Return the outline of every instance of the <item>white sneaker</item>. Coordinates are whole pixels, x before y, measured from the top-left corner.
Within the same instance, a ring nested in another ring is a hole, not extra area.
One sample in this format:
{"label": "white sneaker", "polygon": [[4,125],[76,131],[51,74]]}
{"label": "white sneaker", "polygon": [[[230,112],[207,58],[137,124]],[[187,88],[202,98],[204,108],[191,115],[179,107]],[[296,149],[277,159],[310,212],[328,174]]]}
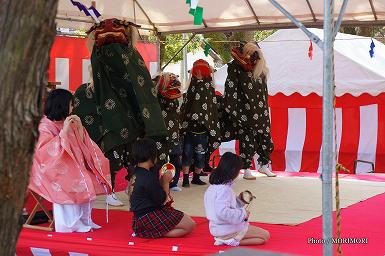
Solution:
{"label": "white sneaker", "polygon": [[182,190],[180,187],[176,186],[175,187],[171,187],[170,190],[171,191],[177,192],[181,192]]}
{"label": "white sneaker", "polygon": [[106,197],[106,201],[109,205],[114,206],[123,206],[124,204],[120,201],[115,193],[113,193],[111,194]]}
{"label": "white sneaker", "polygon": [[269,165],[263,165],[259,170],[259,172],[264,174],[269,177],[276,177],[276,174],[275,174],[271,171],[270,170],[268,166]]}
{"label": "white sneaker", "polygon": [[243,178],[249,180],[255,180],[256,178],[254,175],[253,176],[250,169],[246,169],[244,172]]}
{"label": "white sneaker", "polygon": [[91,228],[94,229],[100,229],[101,227],[101,226],[93,222],[91,224]]}

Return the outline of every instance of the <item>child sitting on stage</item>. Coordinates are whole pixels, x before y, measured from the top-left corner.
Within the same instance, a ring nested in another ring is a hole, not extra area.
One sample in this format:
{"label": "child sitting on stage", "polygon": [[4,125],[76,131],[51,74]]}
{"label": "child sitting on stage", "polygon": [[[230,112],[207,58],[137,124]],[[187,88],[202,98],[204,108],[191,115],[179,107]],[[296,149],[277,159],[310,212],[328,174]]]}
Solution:
{"label": "child sitting on stage", "polygon": [[218,166],[212,173],[209,179],[210,185],[205,193],[204,200],[206,215],[209,221],[209,226],[210,232],[214,237],[215,241],[214,245],[228,245],[232,246],[245,245],[258,245],[266,243],[270,236],[268,231],[249,224],[248,219],[250,212],[245,209],[238,201],[233,191],[232,186],[242,167],[242,161],[240,157],[232,153],[228,152],[222,156]]}
{"label": "child sitting on stage", "polygon": [[133,144],[132,151],[133,163],[136,165],[132,179],[132,192],[130,198],[131,209],[134,213],[132,226],[135,236],[146,238],[173,237],[181,237],[191,233],[195,226],[195,222],[187,215],[182,212],[175,209],[171,206],[172,199],[169,193],[169,184],[173,177],[171,172],[167,172],[159,178],[159,170],[154,168],[157,158],[157,150],[156,143],[150,139],[140,139]]}

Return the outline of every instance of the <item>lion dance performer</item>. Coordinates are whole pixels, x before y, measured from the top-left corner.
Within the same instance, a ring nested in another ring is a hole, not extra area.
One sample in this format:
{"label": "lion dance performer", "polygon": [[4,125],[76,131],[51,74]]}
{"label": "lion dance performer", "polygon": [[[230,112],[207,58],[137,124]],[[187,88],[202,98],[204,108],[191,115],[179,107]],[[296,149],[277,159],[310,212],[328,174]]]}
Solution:
{"label": "lion dance performer", "polygon": [[215,149],[219,147],[220,141],[220,126],[218,114],[218,106],[213,83],[212,67],[205,61],[201,59],[194,62],[191,72],[191,81],[182,105],[182,111],[184,119],[182,125],[182,130],[184,134],[184,141],[182,162],[183,176],[183,187],[189,187],[189,168],[193,163],[195,167],[191,184],[204,185],[207,184],[201,180],[200,176],[203,172],[205,164],[206,154],[211,154]]}
{"label": "lion dance performer", "polygon": [[225,85],[224,97],[221,106],[221,129],[223,141],[239,140],[240,155],[243,161],[245,172],[243,178],[248,179],[255,179],[256,177],[251,174],[250,168],[254,155],[259,154],[258,162],[261,168],[258,170],[270,177],[276,176],[269,170],[270,156],[273,150],[273,143],[270,132],[270,122],[268,104],[267,79],[269,72],[261,50],[255,43],[241,43],[240,47],[234,48],[231,53],[234,60],[228,64],[228,76]]}
{"label": "lion dance performer", "polygon": [[[93,83],[83,85],[75,92],[75,113],[80,116],[92,139],[98,143],[108,159],[110,160],[112,181],[114,181],[116,172],[124,167],[128,170],[132,169],[129,157],[130,145],[140,137],[150,137],[157,142],[158,150],[162,151],[163,145],[167,131],[162,116],[160,107],[156,97],[157,93],[154,89],[150,74],[141,56],[135,47],[138,34],[137,25],[129,22],[117,19],[108,19],[94,25],[88,32],[89,38],[89,46],[92,50],[91,61],[93,77]],[[106,199],[110,205],[122,205],[121,201],[114,194]]]}
{"label": "lion dance performer", "polygon": [[181,88],[181,84],[178,78],[175,74],[167,72],[161,72],[153,79],[156,91],[158,92],[158,99],[162,112],[162,113],[168,132],[166,139],[167,143],[165,146],[169,153],[169,162],[175,166],[175,174],[171,183],[170,184],[170,190],[178,192],[182,190],[177,186],[182,166],[181,160],[182,154],[182,146],[180,140],[181,119],[180,110],[180,100],[182,97]]}

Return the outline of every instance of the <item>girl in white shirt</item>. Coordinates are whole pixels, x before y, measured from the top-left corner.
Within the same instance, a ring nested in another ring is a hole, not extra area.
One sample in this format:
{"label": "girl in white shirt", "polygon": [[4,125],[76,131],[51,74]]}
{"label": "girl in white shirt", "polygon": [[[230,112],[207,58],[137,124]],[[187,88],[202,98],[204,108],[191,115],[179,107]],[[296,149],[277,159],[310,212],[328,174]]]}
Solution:
{"label": "girl in white shirt", "polygon": [[245,209],[243,204],[237,198],[232,188],[232,185],[239,174],[242,165],[242,161],[240,157],[227,151],[222,157],[217,168],[212,173],[209,179],[210,185],[205,194],[204,199],[206,215],[209,221],[209,226],[210,232],[214,237],[215,241],[214,245],[229,245],[233,246],[244,245],[258,245],[266,243],[270,236],[269,232],[261,228],[249,224],[248,219],[250,212]]}

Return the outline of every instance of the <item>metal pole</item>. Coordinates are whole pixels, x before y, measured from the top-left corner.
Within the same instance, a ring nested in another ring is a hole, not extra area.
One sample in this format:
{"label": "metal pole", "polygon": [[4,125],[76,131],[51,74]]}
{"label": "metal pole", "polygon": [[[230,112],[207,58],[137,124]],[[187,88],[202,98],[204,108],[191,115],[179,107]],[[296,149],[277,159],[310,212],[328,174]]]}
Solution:
{"label": "metal pole", "polygon": [[157,37],[157,56],[158,60],[157,61],[158,65],[157,70],[158,73],[161,72],[161,43],[159,39],[159,37]]}
{"label": "metal pole", "polygon": [[[188,79],[188,75],[187,58],[187,47],[184,47],[183,50],[182,55],[183,53],[183,57],[181,65],[182,65],[181,73],[182,79],[181,79],[183,84],[186,84]],[[183,34],[182,36],[184,40],[187,39],[187,34]]]}
{"label": "metal pole", "polygon": [[346,9],[348,2],[348,0],[344,0],[342,5],[341,8],[338,19],[337,20],[335,25],[334,34],[334,38],[335,38],[342,23],[344,14],[345,14]]}
{"label": "metal pole", "polygon": [[322,49],[323,49],[323,45],[324,46],[321,39],[317,36],[311,32],[299,21],[285,9],[275,0],[268,0],[281,12],[292,22],[299,28],[316,44]]}
{"label": "metal pole", "polygon": [[334,32],[333,28],[334,8],[334,0],[324,0],[324,36],[323,59],[323,108],[322,131],[322,143],[323,147],[322,154],[322,223],[324,244],[323,245],[323,255],[328,256],[333,256],[333,246],[331,240],[333,232],[332,231],[332,205],[333,201],[332,192],[333,153],[333,86],[334,69],[333,56]]}

